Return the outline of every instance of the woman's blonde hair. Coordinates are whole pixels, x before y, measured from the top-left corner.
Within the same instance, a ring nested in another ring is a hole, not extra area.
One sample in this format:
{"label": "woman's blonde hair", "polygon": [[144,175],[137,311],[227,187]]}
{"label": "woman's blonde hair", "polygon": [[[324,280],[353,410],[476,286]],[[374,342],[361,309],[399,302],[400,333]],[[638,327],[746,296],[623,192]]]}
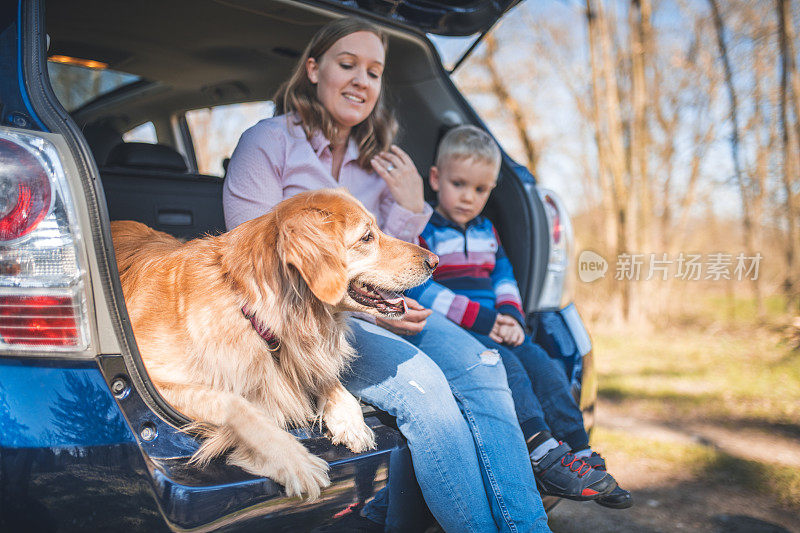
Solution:
{"label": "woman's blonde hair", "polygon": [[[330,22],[324,26],[314,35],[298,61],[290,78],[280,86],[274,98],[276,115],[292,112],[296,113],[309,141],[316,131],[321,131],[330,141],[335,138],[337,129],[332,117],[317,98],[315,85],[307,78],[306,64],[309,57],[317,60],[340,39],[350,34],[361,31],[371,32],[380,38],[386,51],[388,43],[386,35],[375,25],[363,19],[352,17],[347,17]],[[380,92],[374,109],[366,119],[351,130],[351,137],[356,141],[359,151],[358,163],[362,168],[369,169],[371,159],[379,153],[388,150],[390,146],[397,129],[397,124],[392,113],[385,104],[383,87]]]}

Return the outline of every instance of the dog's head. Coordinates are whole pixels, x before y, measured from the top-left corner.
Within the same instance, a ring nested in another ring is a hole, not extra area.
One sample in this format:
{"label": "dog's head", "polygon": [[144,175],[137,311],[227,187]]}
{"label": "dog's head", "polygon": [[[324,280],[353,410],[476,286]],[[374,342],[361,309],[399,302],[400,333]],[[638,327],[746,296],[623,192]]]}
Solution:
{"label": "dog's head", "polygon": [[317,299],[340,310],[352,310],[390,317],[401,317],[405,311],[405,304],[399,292],[418,285],[426,280],[438,263],[438,258],[427,250],[386,235],[379,229],[375,219],[361,203],[343,189],[330,189],[302,193],[282,202],[274,210],[278,223],[277,255],[284,268],[296,270]]}

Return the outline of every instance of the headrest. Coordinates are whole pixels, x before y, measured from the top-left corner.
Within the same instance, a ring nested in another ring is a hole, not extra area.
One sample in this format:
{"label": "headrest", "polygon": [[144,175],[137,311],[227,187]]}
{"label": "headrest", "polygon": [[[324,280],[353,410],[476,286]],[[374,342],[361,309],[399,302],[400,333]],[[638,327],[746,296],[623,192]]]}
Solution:
{"label": "headrest", "polygon": [[118,166],[170,170],[181,172],[187,172],[186,163],[180,153],[167,145],[132,142],[117,145],[110,152],[106,161],[106,166]]}
{"label": "headrest", "polygon": [[108,155],[113,147],[123,142],[123,138],[121,134],[108,124],[104,123],[93,123],[85,126],[83,130],[83,134],[86,139],[95,158],[97,166],[101,167],[106,165]]}

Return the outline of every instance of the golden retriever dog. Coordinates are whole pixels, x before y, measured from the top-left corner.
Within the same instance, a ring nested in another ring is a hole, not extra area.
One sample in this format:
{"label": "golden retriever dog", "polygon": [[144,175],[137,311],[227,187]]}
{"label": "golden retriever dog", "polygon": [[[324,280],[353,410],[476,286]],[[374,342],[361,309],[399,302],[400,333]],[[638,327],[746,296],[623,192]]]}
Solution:
{"label": "golden retriever dog", "polygon": [[266,476],[282,484],[290,497],[305,493],[313,501],[328,484],[327,462],[311,454],[286,428],[322,419],[334,444],[344,444],[356,453],[375,446],[374,435],[364,421],[359,402],[340,384],[339,376],[356,354],[348,343],[345,311],[358,311],[386,317],[401,317],[406,305],[399,292],[424,282],[439,262],[431,252],[381,233],[373,216],[344,189],[303,192],[278,204],[273,210],[224,234],[184,242],[134,221],[112,222],[112,235],[125,299],[137,343],[148,372],[160,394],[179,411],[197,422],[192,426],[206,438],[192,460],[202,464],[230,449],[227,461],[259,476]]}

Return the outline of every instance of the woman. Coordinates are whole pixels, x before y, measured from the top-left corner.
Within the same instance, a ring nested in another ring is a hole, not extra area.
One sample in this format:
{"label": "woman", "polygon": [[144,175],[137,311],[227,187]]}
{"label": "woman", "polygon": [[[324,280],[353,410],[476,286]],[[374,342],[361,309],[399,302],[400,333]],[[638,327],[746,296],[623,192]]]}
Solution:
{"label": "woman", "polygon": [[[454,324],[409,300],[410,311],[404,320],[375,324],[352,318],[353,344],[360,355],[342,381],[354,395],[395,416],[400,430],[407,439],[417,480],[431,511],[446,531],[549,531],[503,369],[496,352],[489,351]],[[243,134],[229,164],[223,197],[227,229],[265,213],[280,201],[303,190],[344,186],[375,214],[383,231],[410,242],[418,236],[432,212],[423,200],[423,182],[408,155],[390,144],[396,127],[381,92],[387,39],[376,26],[360,19],[344,18],[326,25],[312,39],[289,80],[279,90],[275,100],[277,117],[261,121]]]}

